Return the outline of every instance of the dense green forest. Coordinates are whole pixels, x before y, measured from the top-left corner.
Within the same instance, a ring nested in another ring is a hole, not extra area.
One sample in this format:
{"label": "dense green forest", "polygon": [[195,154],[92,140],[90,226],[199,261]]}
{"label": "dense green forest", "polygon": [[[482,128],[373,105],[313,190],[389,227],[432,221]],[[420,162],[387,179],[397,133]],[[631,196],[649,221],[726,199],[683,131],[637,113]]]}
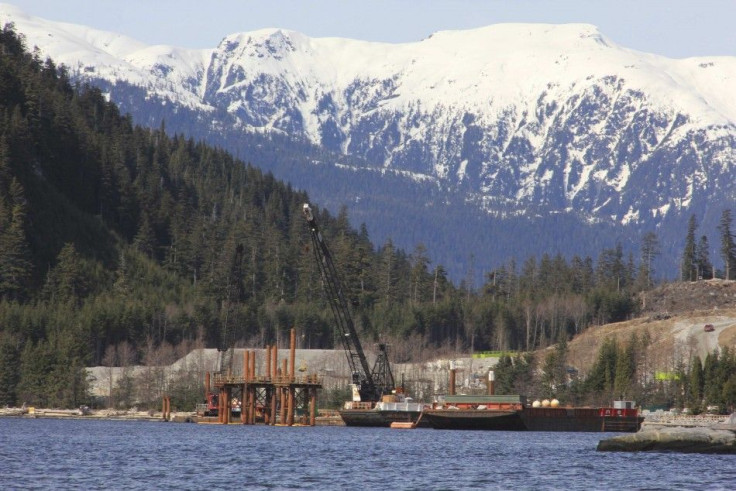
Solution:
{"label": "dense green forest", "polygon": [[[292,326],[300,330],[303,348],[337,348],[330,309],[325,300],[301,207],[310,197],[221,150],[167,131],[136,126],[95,88],[72,86],[65,70],[29,51],[10,25],[0,32],[0,404],[26,403],[44,406],[75,407],[88,401],[84,366],[169,363],[193,347],[263,346],[280,342]],[[477,288],[470,280],[453,285],[442,265],[431,265],[426,245],[418,244],[410,253],[394,247],[390,240],[376,248],[364,227],[352,228],[345,210],[335,216],[311,204],[355,305],[354,316],[366,347],[379,340],[390,342],[396,362],[417,361],[442,353],[499,349],[529,351],[567,340],[592,325],[626,319],[636,314],[635,294],[652,286],[651,260],[657,253],[657,237],[648,233],[642,240],[641,257],[626,256],[615,243],[596,258],[549,256],[526,259],[521,265],[512,260],[486,275],[484,284]],[[526,364],[502,360],[504,364],[521,370]],[[559,369],[565,360],[548,361]]]}

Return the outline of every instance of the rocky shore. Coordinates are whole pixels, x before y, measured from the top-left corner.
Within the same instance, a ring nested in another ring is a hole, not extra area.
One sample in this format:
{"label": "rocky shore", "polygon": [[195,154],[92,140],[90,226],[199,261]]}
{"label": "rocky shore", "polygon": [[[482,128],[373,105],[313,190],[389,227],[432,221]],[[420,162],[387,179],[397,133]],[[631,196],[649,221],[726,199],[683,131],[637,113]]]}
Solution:
{"label": "rocky shore", "polygon": [[597,451],[640,452],[645,451],[660,452],[696,453],[715,454],[736,454],[736,414],[732,414],[725,422],[702,426],[684,423],[679,425],[650,423],[642,425],[642,429],[636,433],[618,436],[600,441],[597,447]]}
{"label": "rocky shore", "polygon": [[[30,418],[84,419],[89,420],[117,420],[161,422],[165,421],[185,423],[197,423],[200,419],[195,412],[171,412],[169,419],[165,420],[161,411],[140,411],[136,409],[123,410],[109,409],[92,410],[84,406],[77,409],[53,409],[26,407],[12,407],[0,408],[0,418],[7,417]],[[321,410],[316,419],[316,426],[345,426],[337,411]],[[217,418],[209,418],[215,420]]]}
{"label": "rocky shore", "polygon": [[[0,408],[0,417],[46,418],[86,419],[93,420],[121,420],[144,421],[164,421],[163,414],[161,411],[138,411],[137,409],[123,410],[106,409],[100,410],[94,410],[84,407],[77,409],[57,409],[26,407],[17,408],[11,407]],[[196,413],[192,412],[172,412],[169,421],[180,422],[196,422]]]}

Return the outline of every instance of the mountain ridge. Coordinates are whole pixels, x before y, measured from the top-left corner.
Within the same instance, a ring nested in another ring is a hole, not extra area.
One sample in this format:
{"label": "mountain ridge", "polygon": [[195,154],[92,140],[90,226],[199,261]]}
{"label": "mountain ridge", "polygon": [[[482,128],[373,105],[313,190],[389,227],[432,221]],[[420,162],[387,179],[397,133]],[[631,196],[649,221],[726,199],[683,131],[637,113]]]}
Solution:
{"label": "mountain ridge", "polygon": [[[736,84],[736,57],[700,57],[675,60],[619,47],[590,24],[501,24],[465,31],[441,31],[415,43],[388,44],[337,38],[311,38],[297,32],[276,28],[226,35],[215,49],[187,50],[160,45],[146,47],[100,31],[74,29],[104,56],[65,47],[42,33],[61,28],[58,23],[32,22],[2,5],[0,20],[16,19],[16,25],[41,52],[68,66],[75,78],[99,85],[140,120],[154,126],[165,118],[168,126],[179,110],[191,111],[189,121],[173,128],[192,127],[198,137],[221,138],[240,151],[244,135],[279,135],[325,150],[328,170],[314,168],[315,160],[300,163],[311,171],[331,173],[305,184],[324,188],[309,194],[351,206],[351,211],[368,216],[372,230],[380,224],[380,213],[360,208],[369,198],[359,183],[346,183],[330,196],[325,189],[355,170],[411,180],[416,189],[406,195],[431,207],[437,200],[483,214],[490,220],[568,215],[585,227],[592,223],[651,230],[679,226],[691,212],[703,223],[714,224],[719,211],[736,201],[730,182],[736,151],[736,103],[729,95]],[[423,197],[428,185],[439,188],[441,196]],[[674,230],[662,233],[671,244]]]}
{"label": "mountain ridge", "polygon": [[[595,26],[587,24],[500,24],[460,31],[439,31],[418,42],[394,44],[362,41],[345,38],[311,38],[296,31],[279,28],[271,28],[226,35],[216,48],[198,50],[165,45],[148,45],[126,36],[71,24],[40,20],[23,14],[21,10],[0,3],[4,22],[13,22],[29,37],[29,30],[52,30],[77,39],[63,39],[75,46],[107,55],[112,58],[107,60],[91,59],[98,65],[117,61],[149,73],[162,66],[179,69],[189,78],[212,68],[215,52],[233,52],[236,46],[244,47],[238,57],[268,59],[260,64],[260,72],[282,75],[285,70],[266,62],[272,59],[285,60],[293,53],[324,60],[317,71],[311,70],[310,75],[328,73],[337,82],[338,76],[326,68],[340,66],[349,82],[361,75],[373,75],[377,66],[389,70],[384,76],[405,72],[408,65],[423,61],[429,67],[419,72],[409,89],[424,88],[421,83],[428,83],[426,77],[437,64],[442,66],[441,74],[451,73],[454,77],[471,74],[473,68],[482,65],[481,71],[501,65],[506,69],[495,71],[496,75],[512,74],[514,81],[518,81],[519,66],[525,66],[524,74],[540,71],[539,62],[547,63],[546,69],[557,67],[559,72],[569,76],[571,68],[576,70],[576,77],[589,76],[594,64],[586,66],[569,61],[571,55],[587,59],[613,49],[617,50],[613,61],[625,63],[635,56],[643,66],[624,65],[631,69],[628,78],[642,82],[635,69],[666,70],[661,77],[672,85],[689,85],[689,90],[698,90],[709,107],[728,106],[721,123],[733,123],[736,119],[736,103],[727,104],[725,99],[716,99],[712,104],[713,92],[705,90],[720,80],[732,80],[736,69],[736,58],[723,56],[688,58],[676,60],[619,47],[603,35]],[[47,39],[34,34],[28,39],[45,54],[70,67],[91,68],[83,63],[90,55],[69,52],[69,46],[51,36]],[[549,84],[549,70],[535,81],[530,92],[534,93]],[[487,43],[490,50],[468,52],[467,45]],[[527,44],[522,36],[524,32],[536,40]],[[492,48],[502,47],[508,51],[494,55]],[[441,99],[456,91],[441,92]],[[461,103],[469,95],[467,90],[462,93]],[[304,72],[303,65],[290,67]],[[492,80],[489,74],[483,74],[485,81]],[[138,83],[140,79],[130,78],[129,82]],[[356,63],[355,50],[361,55]],[[448,75],[441,75],[438,80],[445,80]],[[318,63],[310,59],[309,67]],[[519,57],[515,67],[510,64]]]}

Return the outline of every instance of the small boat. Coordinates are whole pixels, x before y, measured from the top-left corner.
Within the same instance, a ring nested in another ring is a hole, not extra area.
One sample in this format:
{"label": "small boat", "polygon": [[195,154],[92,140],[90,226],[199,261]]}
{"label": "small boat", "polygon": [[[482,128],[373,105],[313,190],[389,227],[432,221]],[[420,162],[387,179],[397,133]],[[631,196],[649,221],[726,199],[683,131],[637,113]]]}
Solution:
{"label": "small boat", "polygon": [[416,428],[417,423],[411,422],[392,422],[389,426],[393,429],[412,429]]}

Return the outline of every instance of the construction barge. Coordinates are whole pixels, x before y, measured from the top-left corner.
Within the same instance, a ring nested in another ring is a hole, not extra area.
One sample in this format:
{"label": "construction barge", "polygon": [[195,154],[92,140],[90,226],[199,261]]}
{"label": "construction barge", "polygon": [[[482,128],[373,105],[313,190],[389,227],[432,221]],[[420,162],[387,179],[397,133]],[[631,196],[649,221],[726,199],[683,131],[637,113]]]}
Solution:
{"label": "construction barge", "polygon": [[[346,426],[369,427],[388,427],[396,423],[417,423],[426,405],[422,403],[414,402],[411,398],[386,395],[378,402],[363,402],[347,401],[339,413]],[[429,427],[428,423],[420,421],[419,426]]]}
{"label": "construction barge", "polygon": [[635,432],[639,430],[643,419],[632,401],[615,401],[611,407],[560,407],[556,400],[527,404],[526,397],[517,395],[494,395],[480,396],[454,395],[441,398],[434,408],[424,410],[422,420],[431,427],[437,429],[516,431],[602,432]]}

